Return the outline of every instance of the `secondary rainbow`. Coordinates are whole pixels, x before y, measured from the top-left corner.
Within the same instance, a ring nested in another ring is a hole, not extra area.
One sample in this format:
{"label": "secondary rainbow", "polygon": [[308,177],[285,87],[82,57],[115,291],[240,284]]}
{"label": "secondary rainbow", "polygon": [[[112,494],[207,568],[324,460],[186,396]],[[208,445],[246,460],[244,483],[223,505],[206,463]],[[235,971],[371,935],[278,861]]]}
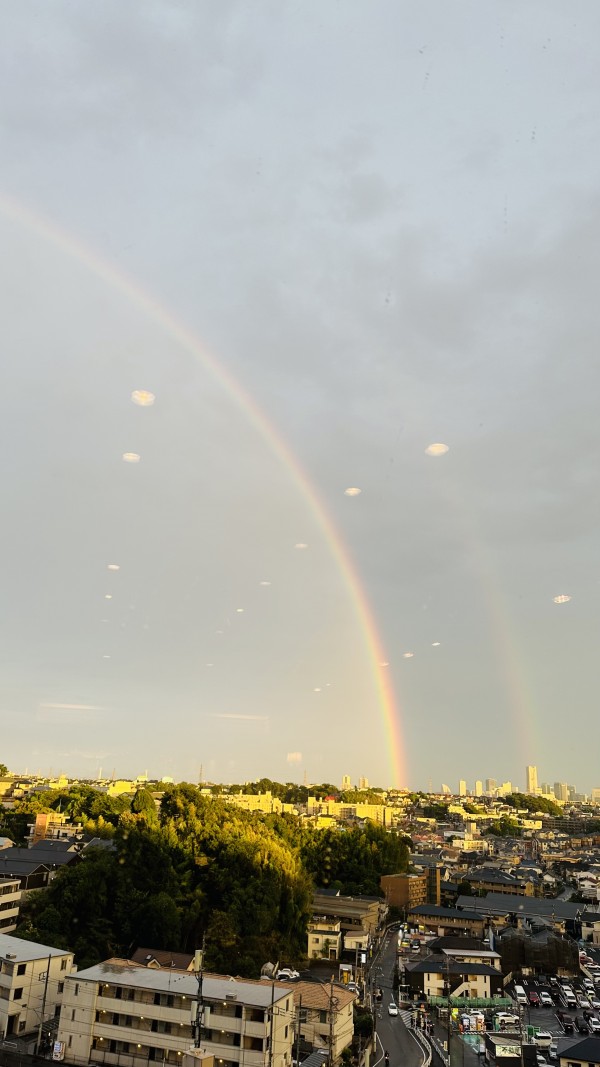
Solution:
{"label": "secondary rainbow", "polygon": [[393,785],[404,786],[407,780],[399,711],[388,668],[382,666],[387,660],[371,608],[350,555],[323,502],[295,456],[251,396],[247,394],[235,377],[211,354],[197,337],[159,301],[117,267],[58,226],[3,192],[0,196],[0,209],[9,219],[14,220],[85,265],[90,272],[126,297],[174,338],[182,348],[201,361],[204,367],[227,392],[289,472],[309,507],[327,542],[343,578],[363,635],[389,746],[388,754]]}

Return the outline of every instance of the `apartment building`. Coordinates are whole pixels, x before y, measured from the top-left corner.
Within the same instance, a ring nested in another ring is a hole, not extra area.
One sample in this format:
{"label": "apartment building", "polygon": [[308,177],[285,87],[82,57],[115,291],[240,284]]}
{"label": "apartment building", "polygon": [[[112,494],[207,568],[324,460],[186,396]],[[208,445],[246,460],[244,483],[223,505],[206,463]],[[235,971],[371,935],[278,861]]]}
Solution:
{"label": "apartment building", "polygon": [[[198,983],[195,974],[174,968],[154,969],[121,960],[110,960],[77,973],[66,981],[58,1033],[59,1048],[66,1062],[142,1067],[152,1062],[177,1064],[194,1043],[193,1028],[197,1009]],[[291,1067],[294,1031],[294,998],[290,989],[273,982],[243,980],[205,974],[202,987],[203,1015],[201,1047],[223,1067]]]}
{"label": "apartment building", "polygon": [[0,1035],[4,1038],[16,1035],[32,1033],[59,1014],[65,981],[73,968],[73,956],[70,952],[31,942],[2,933],[0,937]]}
{"label": "apartment building", "polygon": [[302,1055],[317,1049],[328,1049],[331,1042],[331,1055],[333,1064],[338,1061],[344,1049],[351,1044],[354,1033],[353,1004],[356,999],[356,994],[338,983],[301,982],[288,987],[294,999],[297,1023],[295,1043]]}
{"label": "apartment building", "polygon": [[16,928],[18,917],[22,893],[20,883],[20,879],[0,879],[0,932],[9,934]]}
{"label": "apartment building", "polygon": [[380,879],[380,885],[385,897],[386,902],[391,906],[402,909],[406,908],[411,909],[417,906],[428,902],[428,874],[400,873],[402,874],[383,875]]}

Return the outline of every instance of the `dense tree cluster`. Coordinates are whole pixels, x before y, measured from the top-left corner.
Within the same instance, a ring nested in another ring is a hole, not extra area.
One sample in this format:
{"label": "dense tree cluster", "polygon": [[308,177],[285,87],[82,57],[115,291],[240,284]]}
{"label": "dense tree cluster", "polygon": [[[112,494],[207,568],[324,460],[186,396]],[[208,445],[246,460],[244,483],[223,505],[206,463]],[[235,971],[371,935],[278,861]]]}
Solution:
{"label": "dense tree cluster", "polygon": [[[219,797],[205,796],[194,785],[167,786],[158,813],[150,791],[141,788],[119,813],[102,808],[105,830],[110,817],[115,850],[91,849],[80,863],[62,870],[44,892],[32,895],[24,905],[18,935],[73,950],[81,967],[114,955],[127,957],[136,946],[194,951],[206,934],[206,966],[217,972],[257,976],[266,960],[299,961],[306,953],[306,932],[314,886],[334,886],[347,893],[378,895],[380,874],[407,870],[409,848],[405,839],[374,824],[343,830],[319,830],[305,826],[295,815],[269,816],[242,811]],[[90,794],[83,790],[80,798],[63,798],[82,819],[99,810]]]}
{"label": "dense tree cluster", "polygon": [[563,811],[560,805],[559,805],[547,797],[518,793],[512,793],[503,798],[508,805],[517,809],[524,810],[534,813],[540,812],[559,817],[563,815]]}

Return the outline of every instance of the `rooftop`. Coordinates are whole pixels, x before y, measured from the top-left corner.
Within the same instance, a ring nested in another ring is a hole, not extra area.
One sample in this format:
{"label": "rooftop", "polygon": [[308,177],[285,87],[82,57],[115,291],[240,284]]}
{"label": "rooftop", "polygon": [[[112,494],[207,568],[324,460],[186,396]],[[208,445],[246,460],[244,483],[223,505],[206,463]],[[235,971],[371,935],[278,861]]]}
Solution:
{"label": "rooftop", "polygon": [[0,957],[6,960],[9,956],[18,963],[41,959],[46,959],[50,956],[54,957],[73,956],[69,951],[55,948],[6,934],[0,934]]}
{"label": "rooftop", "polygon": [[[77,982],[88,981],[143,989],[195,998],[198,992],[197,978],[193,973],[176,968],[160,969],[148,968],[127,960],[112,959],[81,971],[72,976]],[[203,997],[210,1001],[225,1001],[226,997],[236,995],[238,1002],[264,1008],[269,1007],[274,999],[276,1003],[289,995],[289,987],[277,983],[203,974]]]}

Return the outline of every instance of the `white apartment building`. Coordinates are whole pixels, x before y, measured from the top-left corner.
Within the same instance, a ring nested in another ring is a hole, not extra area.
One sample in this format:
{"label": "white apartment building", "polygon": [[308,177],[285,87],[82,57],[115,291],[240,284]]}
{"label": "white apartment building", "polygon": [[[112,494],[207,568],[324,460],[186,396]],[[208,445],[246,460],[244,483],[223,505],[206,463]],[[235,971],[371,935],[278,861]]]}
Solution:
{"label": "white apartment building", "polygon": [[[198,984],[195,974],[173,968],[161,970],[148,968],[121,960],[110,960],[77,973],[66,981],[57,1037],[65,1062],[114,1065],[118,1067],[145,1067],[149,1063],[179,1063],[194,1043],[193,1023],[196,1019]],[[202,991],[203,1015],[201,1048],[221,1067],[291,1067],[294,1032],[294,999],[292,990],[271,982],[243,980],[204,974]]]}
{"label": "white apartment building", "polygon": [[40,1029],[41,1025],[59,1014],[65,980],[73,968],[73,953],[31,942],[5,934],[0,934],[0,1035],[4,1038],[14,1035],[34,1033]]}
{"label": "white apartment building", "polygon": [[16,927],[17,923],[22,893],[19,879],[0,879],[0,932],[7,934],[11,933]]}

